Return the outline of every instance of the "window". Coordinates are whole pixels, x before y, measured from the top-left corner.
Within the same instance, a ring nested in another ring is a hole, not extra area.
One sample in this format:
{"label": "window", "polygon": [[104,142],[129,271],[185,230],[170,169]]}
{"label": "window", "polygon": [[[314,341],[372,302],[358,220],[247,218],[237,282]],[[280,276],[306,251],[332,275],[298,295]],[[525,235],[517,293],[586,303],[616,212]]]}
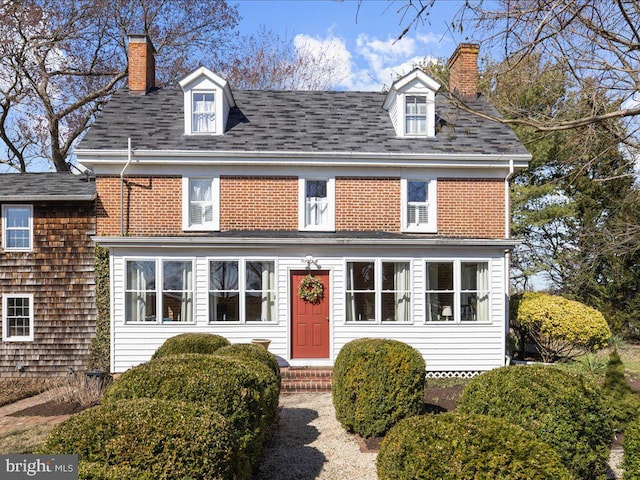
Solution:
{"label": "window", "polygon": [[29,294],[8,294],[3,295],[2,310],[2,328],[3,332],[2,339],[7,342],[18,341],[33,341],[34,336],[33,331],[33,295]]}
{"label": "window", "polygon": [[[126,267],[125,317],[127,323],[134,323],[149,322],[153,323],[164,322],[193,322],[193,262],[189,260],[175,260],[127,260]],[[160,284],[161,290],[157,292]],[[160,317],[156,312],[161,312]]]}
{"label": "window", "polygon": [[426,135],[427,131],[427,100],[425,95],[407,95],[405,98],[405,135]]}
{"label": "window", "polygon": [[192,95],[192,133],[215,133],[215,114],[214,93],[208,92],[194,92]]}
{"label": "window", "polygon": [[411,271],[409,262],[380,262],[367,261],[363,262],[347,262],[347,288],[346,292],[347,322],[373,321],[392,322],[409,322],[411,318]]}
{"label": "window", "polygon": [[436,202],[437,194],[436,190],[437,186],[435,179],[402,179],[401,185],[402,197],[402,223],[404,231],[416,232],[437,233],[437,206]]}
{"label": "window", "polygon": [[219,229],[219,177],[193,178],[183,177],[183,230],[192,231],[211,231]]}
{"label": "window", "polygon": [[8,251],[31,251],[33,240],[33,207],[30,205],[4,205],[2,209],[3,223],[3,248]]}
{"label": "window", "polygon": [[427,262],[426,267],[426,320],[434,322],[440,321],[445,322],[491,322],[490,307],[489,262],[471,262],[457,261],[455,262]]}
{"label": "window", "polygon": [[299,230],[324,231],[331,231],[335,229],[335,182],[333,178],[328,179],[300,179],[299,186],[300,195],[299,208]]}
{"label": "window", "polygon": [[[263,322],[276,321],[276,311],[275,261],[254,261],[210,260],[209,265],[209,322]],[[239,279],[244,279],[243,283]]]}

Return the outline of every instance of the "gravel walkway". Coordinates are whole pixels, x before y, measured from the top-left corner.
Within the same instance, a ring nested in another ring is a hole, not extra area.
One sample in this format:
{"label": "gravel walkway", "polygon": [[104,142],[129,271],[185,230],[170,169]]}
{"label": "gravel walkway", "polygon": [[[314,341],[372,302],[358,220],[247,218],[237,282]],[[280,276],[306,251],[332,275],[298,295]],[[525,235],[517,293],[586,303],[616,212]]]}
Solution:
{"label": "gravel walkway", "polygon": [[273,436],[268,441],[263,453],[263,459],[258,472],[252,480],[377,480],[375,465],[376,453],[361,453],[354,437],[347,434],[335,418],[331,392],[321,394],[303,394],[281,395],[280,400],[281,413],[279,427]]}

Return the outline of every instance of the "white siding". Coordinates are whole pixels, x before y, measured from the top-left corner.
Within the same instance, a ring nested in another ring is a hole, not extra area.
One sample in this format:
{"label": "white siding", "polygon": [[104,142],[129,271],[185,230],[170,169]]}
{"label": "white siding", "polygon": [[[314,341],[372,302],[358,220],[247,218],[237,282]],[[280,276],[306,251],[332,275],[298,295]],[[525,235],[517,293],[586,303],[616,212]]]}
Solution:
{"label": "white siding", "polygon": [[[274,248],[251,251],[244,249],[152,249],[146,248],[112,249],[112,372],[120,372],[148,360],[156,349],[169,337],[186,332],[202,332],[220,334],[233,343],[247,343],[256,338],[267,338],[272,341],[269,350],[277,356],[282,364],[331,364],[344,344],[354,339],[364,337],[394,338],[412,345],[422,353],[426,361],[428,371],[483,371],[504,365],[505,343],[505,260],[502,251],[469,252],[462,249],[438,249],[437,254],[413,247],[405,249],[367,249],[361,246],[323,247],[311,251],[307,248],[290,246],[278,251]],[[125,259],[130,258],[169,258],[173,256],[194,258],[195,278],[194,324],[124,324],[124,301]],[[276,320],[272,322],[243,324],[208,322],[208,262],[210,258],[276,260]],[[412,322],[407,324],[346,324],[345,292],[346,262],[352,260],[370,260],[379,259],[410,261],[412,270]],[[427,259],[490,261],[491,322],[477,322],[436,324],[425,322],[425,263]],[[290,275],[292,271],[305,269],[304,254],[312,254],[316,261],[312,269],[330,271],[330,358],[325,361],[307,362],[290,360]]]}

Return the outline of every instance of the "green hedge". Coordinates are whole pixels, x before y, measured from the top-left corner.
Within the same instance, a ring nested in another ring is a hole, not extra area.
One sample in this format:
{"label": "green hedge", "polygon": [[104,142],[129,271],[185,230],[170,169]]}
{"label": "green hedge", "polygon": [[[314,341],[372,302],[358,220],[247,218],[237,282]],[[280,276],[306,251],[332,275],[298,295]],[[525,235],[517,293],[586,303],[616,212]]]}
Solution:
{"label": "green hedge", "polygon": [[609,354],[609,360],[607,364],[603,386],[604,397],[609,415],[612,419],[614,428],[617,431],[624,432],[627,425],[639,415],[640,411],[640,397],[627,383],[624,373],[624,365],[616,349]]}
{"label": "green hedge", "polygon": [[382,436],[394,425],[403,418],[421,413],[424,407],[425,363],[420,353],[410,346],[398,341],[382,339],[359,339],[348,343],[342,348],[335,361],[332,386],[333,400],[337,419],[348,431],[355,432],[365,437]]}
{"label": "green hedge", "polygon": [[229,341],[225,338],[219,335],[200,333],[187,333],[172,337],[166,340],[163,345],[159,347],[157,351],[153,354],[152,359],[156,359],[172,355],[192,353],[205,354],[209,354],[213,353],[220,348],[229,345]]}
{"label": "green hedge", "polygon": [[622,465],[625,480],[640,480],[640,418],[638,418],[626,426],[623,443],[624,455],[624,459]]}
{"label": "green hedge", "polygon": [[238,359],[213,355],[186,354],[165,357],[142,364],[127,371],[109,387],[103,399],[104,404],[128,398],[160,398],[170,400],[180,400],[205,404],[229,420],[238,437],[240,454],[239,461],[246,469],[244,473],[248,475],[262,448],[266,432],[277,419],[278,411],[278,382],[273,372],[259,361]]}
{"label": "green hedge", "polygon": [[564,466],[554,450],[531,433],[504,420],[480,415],[463,416],[449,413],[437,415],[416,416],[402,421],[392,428],[383,441],[377,459],[377,471],[379,480],[455,480],[478,479],[526,480],[569,480],[574,478]]}
{"label": "green hedge", "polygon": [[225,356],[229,356],[242,359],[252,359],[259,360],[272,370],[280,383],[281,378],[281,374],[277,359],[274,355],[261,346],[252,344],[232,344],[221,348],[215,352],[216,355]]}
{"label": "green hedge", "polygon": [[587,480],[600,478],[606,470],[612,434],[611,422],[607,414],[600,389],[580,375],[567,372],[549,366],[529,365],[505,367],[487,372],[471,380],[465,389],[457,405],[456,412],[470,414],[482,414],[504,419],[533,433],[557,451],[565,466],[578,478]]}
{"label": "green hedge", "polygon": [[53,454],[78,454],[81,461],[119,466],[111,473],[124,472],[129,469],[146,472],[158,480],[168,480],[196,478],[235,479],[237,474],[233,470],[237,445],[229,423],[223,416],[202,405],[195,405],[183,402],[154,399],[137,399],[107,403],[76,415],[54,428],[45,442],[42,453]]}
{"label": "green hedge", "polygon": [[78,468],[78,480],[156,480],[148,471],[137,470],[125,465],[111,465],[103,463],[80,461]]}

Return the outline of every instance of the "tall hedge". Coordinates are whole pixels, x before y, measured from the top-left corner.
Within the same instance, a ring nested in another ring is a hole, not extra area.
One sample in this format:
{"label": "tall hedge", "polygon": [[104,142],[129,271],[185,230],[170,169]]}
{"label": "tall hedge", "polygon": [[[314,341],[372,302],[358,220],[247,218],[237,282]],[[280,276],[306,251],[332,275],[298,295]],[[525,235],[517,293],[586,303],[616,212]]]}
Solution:
{"label": "tall hedge", "polygon": [[376,466],[379,480],[456,480],[479,479],[525,480],[570,480],[574,478],[562,463],[556,452],[549,446],[521,427],[501,419],[478,415],[448,414],[418,416],[405,419],[391,429],[381,444]]}
{"label": "tall hedge", "polygon": [[110,287],[109,252],[107,248],[96,246],[94,251],[95,259],[94,275],[96,285],[95,289],[97,313],[96,328],[95,336],[91,339],[90,350],[87,362],[89,369],[110,372]]}
{"label": "tall hedge", "polygon": [[53,454],[78,454],[80,461],[111,466],[102,472],[96,466],[85,468],[87,478],[129,478],[115,475],[143,471],[150,477],[159,480],[192,479],[237,479],[234,469],[237,448],[236,441],[229,422],[220,414],[202,405],[156,399],[136,399],[108,403],[73,416],[53,429],[42,448],[42,453]]}
{"label": "tall hedge", "polygon": [[504,419],[533,433],[557,452],[566,467],[578,478],[587,480],[600,478],[606,470],[612,434],[612,429],[600,389],[580,375],[562,371],[553,367],[534,365],[505,367],[486,372],[471,380],[465,388],[457,406],[456,412],[468,414],[482,414]]}
{"label": "tall hedge", "polygon": [[366,438],[384,435],[390,428],[403,418],[421,413],[424,407],[425,363],[420,353],[409,345],[394,340],[365,338],[351,341],[342,348],[336,359],[334,366],[332,387],[333,401],[338,421],[350,432],[355,432]]}
{"label": "tall hedge", "polygon": [[579,302],[566,299],[562,297],[538,292],[524,293],[519,302],[516,319],[517,326],[526,332],[527,336],[533,341],[543,359],[547,362],[570,358],[579,353],[596,350],[607,345],[611,332],[606,321],[600,312]]}
{"label": "tall hedge", "polygon": [[136,398],[158,398],[199,403],[208,406],[228,419],[238,437],[240,454],[238,458],[246,470],[243,474],[248,475],[261,451],[267,430],[277,419],[278,389],[277,379],[270,369],[258,361],[242,360],[211,355],[187,354],[159,358],[130,369],[108,388],[103,399],[104,405],[118,400]]}
{"label": "tall hedge", "polygon": [[609,415],[612,419],[615,431],[625,432],[626,425],[640,415],[640,396],[629,385],[626,380],[624,373],[624,365],[616,349],[613,349],[610,354],[605,373],[605,377],[603,383],[603,391]]}
{"label": "tall hedge", "polygon": [[640,480],[640,418],[637,418],[628,425],[625,431],[623,443],[624,455],[624,459],[622,465],[625,480]]}
{"label": "tall hedge", "polygon": [[225,338],[219,335],[202,333],[185,333],[167,339],[156,351],[153,355],[151,359],[158,359],[166,356],[192,353],[203,354],[211,354],[220,348],[229,345],[229,341]]}

